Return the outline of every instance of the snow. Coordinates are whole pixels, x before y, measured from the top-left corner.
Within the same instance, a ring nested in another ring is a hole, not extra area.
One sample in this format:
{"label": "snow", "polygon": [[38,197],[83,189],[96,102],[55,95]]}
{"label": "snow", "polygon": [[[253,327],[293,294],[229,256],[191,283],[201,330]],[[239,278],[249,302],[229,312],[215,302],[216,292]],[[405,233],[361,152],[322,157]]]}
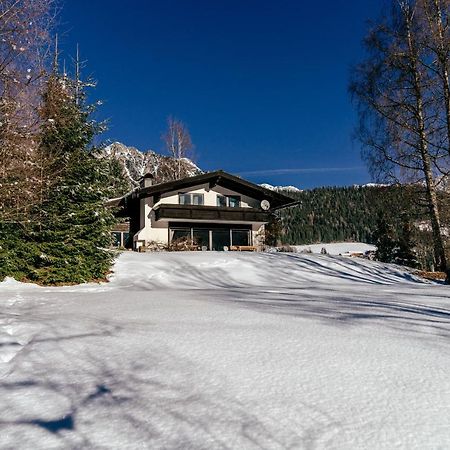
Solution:
{"label": "snow", "polygon": [[157,448],[229,448],[250,449],[320,448],[409,449],[446,448],[450,447],[450,314],[448,287],[419,280],[402,268],[364,260],[325,255],[196,252],[192,253],[125,253],[119,257],[110,283],[51,288],[19,283],[10,279],[0,284],[0,449]]}
{"label": "snow", "polygon": [[368,183],[361,185],[355,184],[354,187],[388,187],[392,186],[392,184],[374,183]]}
{"label": "snow", "polygon": [[322,248],[325,248],[328,254],[333,255],[343,255],[351,253],[364,253],[368,251],[375,251],[376,247],[370,244],[363,243],[357,242],[341,242],[337,243],[323,243],[306,245],[302,245],[292,246],[297,252],[303,252],[310,251],[313,253],[317,254],[321,252]]}
{"label": "snow", "polygon": [[261,183],[260,186],[266,189],[272,190],[275,191],[285,191],[298,192],[302,192],[302,190],[294,186],[288,185],[290,186],[274,186],[270,184],[266,183]]}

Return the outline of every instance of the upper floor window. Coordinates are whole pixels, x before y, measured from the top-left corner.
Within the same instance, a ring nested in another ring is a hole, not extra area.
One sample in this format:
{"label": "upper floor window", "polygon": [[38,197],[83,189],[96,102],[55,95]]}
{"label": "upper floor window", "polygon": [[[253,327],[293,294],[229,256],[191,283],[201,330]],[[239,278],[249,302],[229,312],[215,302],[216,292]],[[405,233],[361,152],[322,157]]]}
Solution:
{"label": "upper floor window", "polygon": [[192,194],[192,199],[193,205],[204,205],[204,195],[202,194]]}
{"label": "upper floor window", "polygon": [[217,206],[220,207],[240,207],[241,203],[241,196],[231,195],[226,196],[222,195],[217,195]]}
{"label": "upper floor window", "polygon": [[179,204],[182,205],[204,205],[204,196],[205,195],[196,193],[192,194],[188,193],[179,193]]}
{"label": "upper floor window", "polygon": [[220,207],[226,207],[227,205],[227,200],[225,196],[221,195],[217,195],[217,206]]}
{"label": "upper floor window", "polygon": [[231,207],[240,207],[241,200],[240,196],[227,196],[228,202],[228,206]]}

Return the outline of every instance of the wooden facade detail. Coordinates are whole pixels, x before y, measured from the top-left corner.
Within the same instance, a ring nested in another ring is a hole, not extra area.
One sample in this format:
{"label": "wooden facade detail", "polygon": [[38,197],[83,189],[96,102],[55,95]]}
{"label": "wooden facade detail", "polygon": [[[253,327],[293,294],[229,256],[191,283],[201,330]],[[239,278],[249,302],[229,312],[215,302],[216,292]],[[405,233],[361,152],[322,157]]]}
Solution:
{"label": "wooden facade detail", "polygon": [[161,204],[154,209],[155,213],[155,220],[171,220],[175,219],[186,220],[220,221],[235,222],[255,222],[264,223],[269,221],[270,213],[252,208],[241,208],[219,207],[196,205]]}

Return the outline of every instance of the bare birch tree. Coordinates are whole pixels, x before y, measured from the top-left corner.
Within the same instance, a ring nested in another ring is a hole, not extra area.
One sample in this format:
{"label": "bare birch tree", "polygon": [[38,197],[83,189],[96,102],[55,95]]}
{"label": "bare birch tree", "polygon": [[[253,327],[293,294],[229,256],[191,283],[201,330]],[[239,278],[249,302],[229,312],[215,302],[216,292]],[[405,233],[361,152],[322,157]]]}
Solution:
{"label": "bare birch tree", "polygon": [[186,164],[183,163],[186,158],[192,158],[193,145],[189,131],[184,123],[177,119],[169,116],[168,121],[168,127],[167,131],[163,136],[163,141],[165,142],[166,148],[169,154],[174,160],[173,179],[179,179],[188,176]]}
{"label": "bare birch tree", "polygon": [[440,173],[439,166],[442,146],[438,144],[442,128],[434,94],[436,87],[436,80],[424,63],[427,59],[427,49],[423,41],[422,23],[416,2],[405,0],[393,1],[391,12],[375,25],[367,37],[365,42],[368,53],[368,59],[354,69],[350,90],[357,104],[360,119],[359,136],[365,147],[365,155],[374,176],[392,181],[412,182],[425,187],[425,199],[432,230],[435,265],[440,270],[447,270],[447,266],[437,191]]}
{"label": "bare birch tree", "polygon": [[450,82],[449,78],[450,64],[450,31],[449,27],[450,13],[450,0],[418,0],[416,7],[417,21],[420,23],[419,38],[422,42],[424,50],[420,62],[435,80],[435,84],[433,90],[434,104],[438,112],[438,116],[442,123],[443,138],[437,147],[443,147],[445,153],[441,158],[446,158],[450,156]]}
{"label": "bare birch tree", "polygon": [[[434,106],[440,129],[433,141],[436,157],[436,167],[440,174],[438,182],[440,193],[439,198],[442,223],[448,232],[450,228],[450,81],[449,77],[450,71],[450,0],[417,0],[418,18],[421,22],[421,37],[425,51],[421,62],[435,81],[433,91]],[[447,247],[450,255],[450,238]]]}
{"label": "bare birch tree", "polygon": [[50,50],[50,32],[54,14],[53,0],[0,0],[0,220],[12,222],[23,220],[34,199],[36,176],[36,166],[33,160],[34,150],[37,145],[37,136],[39,125],[38,107],[40,100],[40,83],[45,74],[45,62]]}

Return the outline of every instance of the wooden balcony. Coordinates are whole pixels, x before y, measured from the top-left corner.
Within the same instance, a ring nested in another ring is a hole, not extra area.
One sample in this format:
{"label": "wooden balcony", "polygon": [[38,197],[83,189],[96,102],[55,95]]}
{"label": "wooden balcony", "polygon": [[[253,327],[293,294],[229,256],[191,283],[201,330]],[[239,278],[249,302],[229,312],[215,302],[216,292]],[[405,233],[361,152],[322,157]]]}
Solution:
{"label": "wooden balcony", "polygon": [[260,210],[252,208],[240,208],[220,207],[193,205],[161,204],[154,209],[156,221],[161,220],[182,220],[189,221],[193,220],[206,221],[248,222],[256,222],[265,223],[269,221],[270,213]]}

